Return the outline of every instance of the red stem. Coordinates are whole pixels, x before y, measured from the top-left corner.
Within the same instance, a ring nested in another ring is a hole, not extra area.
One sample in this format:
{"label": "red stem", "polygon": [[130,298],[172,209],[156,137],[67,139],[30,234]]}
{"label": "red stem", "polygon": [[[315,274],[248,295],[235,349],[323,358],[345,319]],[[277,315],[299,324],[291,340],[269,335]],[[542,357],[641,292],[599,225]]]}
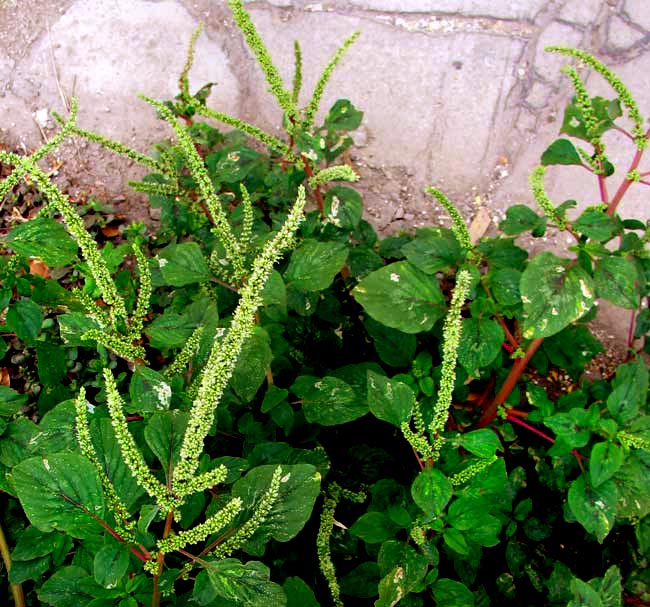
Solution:
{"label": "red stem", "polygon": [[535,338],[529,345],[523,358],[517,359],[513,365],[509,374],[496,396],[484,412],[478,424],[478,428],[483,428],[495,419],[498,407],[503,404],[514,388],[524,371],[528,363],[543,341],[543,338]]}
{"label": "red stem", "polygon": [[508,412],[507,415],[506,420],[513,423],[517,424],[527,429],[535,434],[552,443],[554,443],[555,439],[546,434],[527,423],[515,416],[511,415],[511,412]]}
{"label": "red stem", "polygon": [[[324,214],[324,202],[322,194],[320,189],[320,185],[317,185],[314,191],[314,195],[322,218]],[[301,157],[303,161],[305,172],[309,178],[313,177],[314,173],[307,157],[304,153]]]}
{"label": "red stem", "polygon": [[497,319],[503,330],[505,335],[509,342],[516,351],[519,347],[519,344],[509,329],[505,321],[501,315],[497,315]]}
{"label": "red stem", "polygon": [[[607,211],[607,214],[611,216],[615,213],[617,207],[623,197],[633,182],[633,181],[626,177],[621,184],[613,198],[609,204]],[[644,150],[642,147],[641,149],[637,149],[635,155],[629,168],[627,174],[635,170],[638,166],[643,155]],[[647,130],[645,136],[646,138],[650,137],[650,129]]]}

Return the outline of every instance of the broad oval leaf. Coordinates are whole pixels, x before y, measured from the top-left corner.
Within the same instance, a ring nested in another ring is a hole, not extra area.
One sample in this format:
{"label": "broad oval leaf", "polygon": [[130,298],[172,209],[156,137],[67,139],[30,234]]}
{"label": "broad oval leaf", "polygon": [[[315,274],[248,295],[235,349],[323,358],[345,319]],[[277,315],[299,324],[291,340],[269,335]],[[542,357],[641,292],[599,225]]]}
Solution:
{"label": "broad oval leaf", "polygon": [[621,446],[611,442],[603,441],[595,444],[592,448],[589,460],[589,471],[592,485],[596,487],[612,477],[621,467],[624,461],[624,450]]}
{"label": "broad oval leaf", "polygon": [[178,410],[157,412],[150,419],[144,431],[145,440],[162,465],[165,474],[169,474],[178,460],[188,420],[188,413]]}
{"label": "broad oval leaf", "polygon": [[31,345],[40,332],[43,319],[43,315],[40,306],[35,303],[30,299],[21,299],[10,305],[6,314],[6,325],[9,330],[14,332],[22,341],[29,345]]}
{"label": "broad oval leaf", "polygon": [[501,450],[502,446],[498,437],[492,430],[485,428],[468,432],[461,435],[460,443],[466,450],[475,455],[482,458],[489,458],[495,455],[497,450]]}
{"label": "broad oval leaf", "polygon": [[561,259],[549,252],[542,252],[531,261],[523,273],[520,285],[521,295],[524,306],[524,319],[523,334],[526,339],[548,337],[558,332],[585,314],[592,306],[595,299],[593,281],[586,271],[579,266]]}
{"label": "broad oval leaf", "polygon": [[613,256],[609,256],[600,259],[596,262],[594,272],[594,279],[598,296],[609,301],[618,306],[633,310],[638,308],[640,304],[640,279],[636,266],[631,260]]}
{"label": "broad oval leaf", "polygon": [[568,502],[570,510],[577,520],[588,532],[593,533],[601,544],[613,527],[615,522],[618,497],[618,491],[613,481],[609,480],[596,487],[586,482],[584,476],[580,477],[572,482],[568,494]]}
{"label": "broad oval leaf", "polygon": [[63,225],[49,218],[37,217],[12,229],[6,238],[7,244],[17,253],[25,257],[39,258],[51,267],[59,267],[67,265],[73,262],[77,255],[78,245],[68,234]]}
{"label": "broad oval leaf", "polygon": [[[309,464],[298,464],[294,465],[282,465],[282,477],[279,493],[269,513],[258,528],[253,537],[259,539],[267,539],[271,537],[280,542],[290,541],[300,531],[308,519],[320,490],[320,476],[315,467]],[[276,465],[263,465],[253,469],[233,485],[232,497],[241,497],[245,508],[252,510],[264,494],[268,491]]]}
{"label": "broad oval leaf", "polygon": [[368,391],[368,403],[370,410],[376,417],[399,427],[403,423],[410,419],[413,408],[416,404],[413,390],[405,384],[396,380],[391,380],[384,376],[369,370],[367,383]]}
{"label": "broad oval leaf", "polygon": [[129,553],[124,546],[114,541],[109,544],[105,545],[96,553],[93,564],[93,569],[95,581],[101,586],[108,589],[116,587],[120,581],[125,575],[129,566]]}
{"label": "broad oval leaf", "polygon": [[574,145],[568,139],[560,138],[553,142],[545,151],[541,157],[541,164],[545,166],[552,165],[582,165],[582,160]]}
{"label": "broad oval leaf", "polygon": [[230,385],[243,402],[249,402],[254,398],[257,391],[264,381],[268,369],[273,357],[268,334],[262,329],[257,326],[244,344],[232,374]]}
{"label": "broad oval leaf", "polygon": [[311,423],[316,423],[327,426],[342,424],[352,421],[368,413],[368,403],[358,395],[350,384],[339,378],[328,376],[321,378],[309,376],[299,376],[291,387],[292,392],[301,399],[305,418]]}
{"label": "broad oval leaf", "polygon": [[434,274],[460,265],[463,261],[462,251],[458,241],[451,230],[440,228],[427,228],[419,230],[413,240],[402,247],[402,251],[410,262],[419,269],[428,274]]}
{"label": "broad oval leaf", "polygon": [[104,511],[104,502],[101,485],[96,470],[90,462],[78,454],[70,453],[60,453],[45,457],[33,457],[22,462],[13,469],[13,478],[18,496],[28,517],[33,525],[43,531],[62,530],[75,537],[83,538],[98,532],[100,528],[94,517],[102,518]]}
{"label": "broad oval leaf", "polygon": [[303,291],[319,291],[329,287],[335,277],[345,264],[348,254],[348,250],[344,243],[333,241],[323,242],[312,239],[307,239],[296,249],[292,252],[290,262],[285,274],[285,283]]}
{"label": "broad oval leaf", "polygon": [[164,280],[164,284],[177,287],[204,281],[210,277],[210,271],[198,244],[193,242],[170,244],[158,253],[158,264]]}
{"label": "broad oval leaf", "polygon": [[458,349],[458,360],[471,376],[479,377],[480,369],[489,365],[499,354],[505,338],[503,330],[497,321],[490,318],[480,318],[472,317],[463,320],[460,343]]}
{"label": "broad oval leaf", "polygon": [[438,319],[443,317],[446,311],[446,304],[436,276],[426,274],[407,261],[398,261],[367,275],[351,293],[371,317],[389,327],[413,334],[430,330]]}
{"label": "broad oval leaf", "polygon": [[255,607],[284,607],[287,603],[285,594],[281,586],[270,581],[270,569],[262,563],[257,561],[250,561],[245,564],[235,558],[228,558],[218,561],[204,560],[204,570],[197,576],[194,587],[192,600],[200,605],[225,605]]}
{"label": "broad oval leaf", "polygon": [[437,605],[448,607],[474,607],[475,601],[473,593],[463,584],[457,581],[445,578],[440,578],[432,585],[432,591]]}
{"label": "broad oval leaf", "polygon": [[425,468],[414,480],[411,487],[411,494],[415,503],[428,514],[438,516],[442,513],[452,496],[453,491],[451,483],[447,477],[442,472],[435,468]]}

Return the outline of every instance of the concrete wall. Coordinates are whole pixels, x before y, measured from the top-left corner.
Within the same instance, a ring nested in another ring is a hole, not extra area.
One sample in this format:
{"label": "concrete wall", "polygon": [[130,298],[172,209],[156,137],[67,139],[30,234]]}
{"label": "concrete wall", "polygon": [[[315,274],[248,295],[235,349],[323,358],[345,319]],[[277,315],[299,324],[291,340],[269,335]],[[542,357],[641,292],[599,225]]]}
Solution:
{"label": "concrete wall", "polygon": [[[531,202],[526,177],[544,149],[558,134],[564,104],[572,92],[569,81],[558,72],[565,59],[542,51],[546,44],[572,45],[587,49],[615,68],[634,91],[643,111],[650,111],[650,4],[645,0],[375,0],[270,0],[246,2],[252,16],[288,84],[293,70],[293,39],[298,39],[303,47],[305,88],[308,92],[336,47],[355,29],[363,34],[349,50],[326,91],[323,109],[339,97],[347,97],[366,113],[362,126],[355,135],[358,146],[352,156],[360,173],[369,217],[381,230],[445,221],[440,211],[421,192],[428,183],[444,189],[471,219],[481,207],[495,219],[514,202]],[[62,97],[74,94],[80,99],[80,125],[114,136],[142,149],[170,132],[134,94],[139,91],[161,98],[174,97],[189,35],[199,20],[206,24],[190,79],[196,88],[207,81],[219,82],[209,104],[267,128],[275,128],[280,116],[223,0],[0,0],[0,138],[32,148],[51,132],[44,109],[63,111]],[[63,149],[68,185],[88,187],[108,198],[124,195],[123,182],[137,170],[83,142]],[[551,170],[548,189],[560,200],[571,197],[590,204],[598,199],[594,180],[582,169]],[[640,186],[629,195],[628,209],[638,216],[646,216],[644,187]],[[624,140],[611,141],[613,154],[627,160],[632,153]],[[588,82],[607,96],[613,96],[596,74]],[[94,177],[71,177],[86,168]]]}

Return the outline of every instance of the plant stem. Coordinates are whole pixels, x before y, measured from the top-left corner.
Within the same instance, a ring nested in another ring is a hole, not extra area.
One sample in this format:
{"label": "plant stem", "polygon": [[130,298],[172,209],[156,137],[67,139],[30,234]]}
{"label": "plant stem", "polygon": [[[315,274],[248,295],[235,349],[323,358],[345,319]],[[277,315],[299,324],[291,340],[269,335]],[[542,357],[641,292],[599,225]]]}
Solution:
{"label": "plant stem", "polygon": [[498,407],[504,403],[514,388],[524,371],[528,363],[543,341],[543,338],[535,338],[529,345],[523,357],[516,360],[501,388],[493,400],[484,412],[478,424],[479,429],[487,426],[496,416]]}
{"label": "plant stem", "polygon": [[[324,213],[324,202],[321,190],[321,186],[317,185],[314,191],[314,195],[316,199],[319,210],[322,218]],[[306,174],[310,178],[314,176],[314,173],[307,157],[303,154],[301,156]]]}
{"label": "plant stem", "polygon": [[[0,552],[8,575],[10,574],[11,566],[11,559],[10,552],[2,526],[0,524]],[[14,583],[10,583],[10,585],[14,601],[16,607],[25,607],[24,595],[21,584]]]}
{"label": "plant stem", "polygon": [[[165,557],[164,553],[160,552],[157,558],[158,569],[156,574],[153,577],[153,590],[151,607],[159,607],[160,605],[161,595],[159,587],[159,578],[162,572]],[[173,511],[171,510],[167,513],[163,535],[163,539],[166,539],[170,534],[173,521]]]}
{"label": "plant stem", "polygon": [[[623,197],[633,182],[632,180],[626,177],[623,181],[609,204],[607,210],[607,214],[611,216],[615,213],[617,207]],[[628,170],[627,174],[637,169],[643,155],[644,149],[637,149],[636,153]],[[650,137],[650,128],[646,133],[646,138]]]}

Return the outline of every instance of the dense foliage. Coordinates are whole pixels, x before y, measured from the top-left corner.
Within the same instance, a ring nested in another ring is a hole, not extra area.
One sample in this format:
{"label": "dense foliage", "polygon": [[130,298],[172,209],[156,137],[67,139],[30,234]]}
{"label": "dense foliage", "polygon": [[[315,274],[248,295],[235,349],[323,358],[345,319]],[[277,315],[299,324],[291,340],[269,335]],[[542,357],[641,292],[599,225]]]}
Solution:
{"label": "dense foliage", "polygon": [[[315,125],[324,86],[356,33],[348,39],[327,66],[306,108],[298,108],[302,57],[297,43],[293,88],[286,89],[240,0],[229,0],[234,16],[284,113],[285,140],[207,107],[210,83],[192,95],[188,87],[195,33],[176,99],[163,102],[145,98],[176,135],[148,156],[77,126],[75,105],[56,137],[29,157],[0,150],[0,199],[13,208],[42,204],[35,216],[2,233],[0,308],[4,320],[0,396],[0,488],[3,492],[0,541],[6,579],[16,605],[119,607],[198,604],[306,607],[321,605],[425,606],[556,605],[607,607],[650,604],[650,492],[650,425],[645,337],[650,328],[649,225],[617,214],[628,187],[649,184],[639,166],[649,135],[633,98],[615,75],[592,57],[574,49],[552,48],[595,69],[612,85],[616,98],[589,97],[576,68],[564,68],[577,92],[566,110],[561,132],[590,150],[562,138],[552,143],[531,175],[531,188],[541,213],[526,205],[511,206],[496,235],[473,242],[460,214],[441,191],[427,191],[450,214],[452,228],[431,227],[380,239],[364,217],[361,195],[344,183],[358,178],[344,158],[363,114],[343,98]],[[160,210],[160,225],[110,222],[100,204],[79,207],[52,184],[37,163],[69,136],[86,137],[145,165],[150,173],[132,186]],[[611,375],[589,376],[584,372],[603,348],[589,327],[604,299],[631,316],[627,358]],[[600,186],[601,202],[576,212],[576,200],[554,205],[543,188],[548,165],[578,165],[593,173]],[[616,176],[602,139],[612,129],[629,139],[635,158],[612,196],[607,188]],[[550,231],[566,231],[575,241],[564,254],[545,251],[531,257],[524,245]],[[221,121],[234,129],[221,131],[203,118]]]}

